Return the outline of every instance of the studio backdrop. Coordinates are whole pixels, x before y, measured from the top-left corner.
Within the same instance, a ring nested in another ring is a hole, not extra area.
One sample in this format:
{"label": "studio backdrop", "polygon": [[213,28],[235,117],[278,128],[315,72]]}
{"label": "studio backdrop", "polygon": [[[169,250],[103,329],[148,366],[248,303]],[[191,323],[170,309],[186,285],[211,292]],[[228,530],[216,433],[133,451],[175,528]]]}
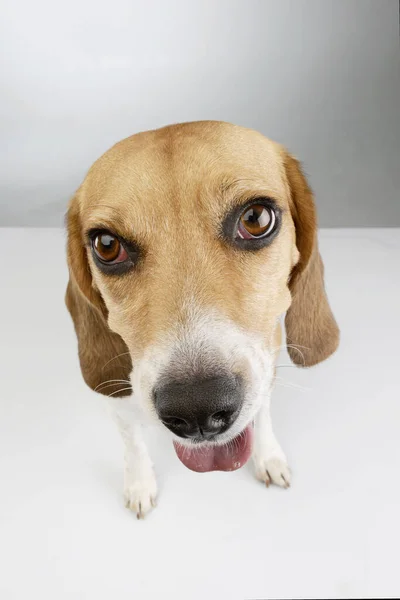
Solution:
{"label": "studio backdrop", "polygon": [[302,160],[316,194],[321,227],[372,226],[400,226],[400,93],[399,6],[397,0],[152,0],[148,2],[131,0],[72,0],[62,3],[49,0],[3,0],[0,36],[2,50],[0,101],[1,134],[0,187],[0,226],[62,226],[66,204],[94,160],[115,142],[135,132],[179,121],[206,119],[224,120],[253,128],[284,144]]}

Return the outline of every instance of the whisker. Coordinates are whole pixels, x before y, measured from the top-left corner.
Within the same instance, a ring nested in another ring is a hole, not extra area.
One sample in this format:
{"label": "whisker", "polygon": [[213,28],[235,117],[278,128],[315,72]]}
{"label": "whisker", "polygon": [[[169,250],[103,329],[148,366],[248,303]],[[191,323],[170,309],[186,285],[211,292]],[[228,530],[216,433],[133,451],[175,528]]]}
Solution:
{"label": "whisker", "polygon": [[311,388],[307,388],[302,386],[299,386],[292,384],[281,382],[277,382],[274,384],[278,387],[281,387],[289,389],[294,389],[302,392],[311,391]]}
{"label": "whisker", "polygon": [[129,350],[128,352],[126,352],[119,354],[112,358],[108,361],[105,364],[102,368],[103,371],[107,365],[111,362],[123,356],[128,355],[130,354]]}
{"label": "whisker", "polygon": [[286,346],[291,347],[297,348],[301,348],[309,350],[312,348],[304,346],[292,343],[290,344],[286,344]]}
{"label": "whisker", "polygon": [[311,388],[303,386],[290,382],[288,382],[279,377],[275,377],[274,380],[276,384],[282,387],[286,387],[290,388],[297,389],[304,391],[309,391],[312,389]]}
{"label": "whisker", "polygon": [[112,379],[102,382],[96,386],[95,391],[102,386],[109,383],[115,383],[115,382],[119,383],[123,383],[130,384],[131,382],[127,380],[121,379]]}
{"label": "whisker", "polygon": [[295,350],[300,354],[303,360],[303,366],[305,366],[305,358],[303,352],[299,349],[302,348],[308,350],[311,348],[303,346],[294,344],[284,344],[279,347],[274,348],[272,351],[273,354],[277,354],[281,349],[290,348],[291,348]]}
{"label": "whisker", "polygon": [[126,391],[132,391],[132,387],[127,387],[115,391],[108,395],[108,397],[111,397],[118,393],[120,393]]}
{"label": "whisker", "polygon": [[128,381],[122,381],[120,382],[110,383],[96,389],[95,391],[100,392],[98,393],[103,393],[105,389],[111,387],[115,387],[119,385],[124,384],[130,385],[130,387],[132,387]]}
{"label": "whisker", "polygon": [[283,344],[279,345],[281,346],[273,347],[272,350],[280,351],[278,350],[283,349],[284,349],[287,347],[294,347],[306,349],[310,350],[310,347],[303,346],[298,344],[290,343],[285,343]]}
{"label": "whisker", "polygon": [[304,354],[299,348],[293,345],[288,345],[288,347],[293,349],[297,351],[299,353],[303,360],[303,366],[305,366],[306,362]]}

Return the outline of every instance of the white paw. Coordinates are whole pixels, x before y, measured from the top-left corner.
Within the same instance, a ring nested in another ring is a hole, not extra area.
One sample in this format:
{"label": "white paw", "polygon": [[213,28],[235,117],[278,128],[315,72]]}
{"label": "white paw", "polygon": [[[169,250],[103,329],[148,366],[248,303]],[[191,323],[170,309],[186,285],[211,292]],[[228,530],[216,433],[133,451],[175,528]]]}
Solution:
{"label": "white paw", "polygon": [[290,488],[291,474],[285,458],[274,455],[267,457],[258,454],[254,454],[253,457],[255,468],[256,477],[268,487],[272,483],[273,483],[284,488]]}
{"label": "white paw", "polygon": [[128,480],[125,484],[124,490],[125,506],[134,512],[138,519],[143,519],[148,512],[156,505],[157,489],[157,485],[154,473],[150,473],[149,476],[143,479],[133,480]]}

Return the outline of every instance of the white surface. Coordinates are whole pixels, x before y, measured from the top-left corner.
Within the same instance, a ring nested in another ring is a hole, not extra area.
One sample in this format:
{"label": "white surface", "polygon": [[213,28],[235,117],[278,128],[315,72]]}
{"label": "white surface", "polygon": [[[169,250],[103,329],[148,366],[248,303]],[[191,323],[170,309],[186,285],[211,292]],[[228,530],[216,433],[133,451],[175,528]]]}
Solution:
{"label": "white surface", "polygon": [[159,507],[141,523],[122,506],[122,446],[115,427],[107,413],[101,397],[87,390],[80,376],[72,324],[63,304],[66,271],[63,253],[63,235],[57,230],[1,230],[3,254],[1,279],[0,342],[1,387],[0,406],[0,600],[92,600],[160,598],[182,600],[306,597],[386,597],[400,594],[398,542],[400,534],[399,425],[400,420],[399,345],[400,319],[400,230],[330,230],[322,232],[322,251],[326,266],[329,295],[343,333],[340,351],[329,361],[311,370],[281,369],[286,381],[308,388],[278,387],[272,405],[275,427],[294,472],[291,490],[267,489],[254,480],[249,467],[234,473],[195,474],[182,467],[166,439],[151,442],[160,488]]}
{"label": "white surface", "polygon": [[93,162],[114,143],[138,131],[187,120],[218,119],[252,127],[288,146],[304,163],[317,195],[320,221],[325,226],[400,226],[398,191],[400,187],[400,91],[399,12],[398,0],[133,0],[71,0],[2,0],[0,10],[1,69],[0,78],[0,226],[61,226],[66,203]]}

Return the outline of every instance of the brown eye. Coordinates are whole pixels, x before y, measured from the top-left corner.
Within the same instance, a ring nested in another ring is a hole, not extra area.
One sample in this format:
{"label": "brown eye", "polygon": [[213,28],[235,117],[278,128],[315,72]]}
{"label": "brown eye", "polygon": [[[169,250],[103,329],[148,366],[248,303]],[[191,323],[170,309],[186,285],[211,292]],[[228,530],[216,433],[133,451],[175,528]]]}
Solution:
{"label": "brown eye", "polygon": [[261,204],[253,204],[246,209],[242,214],[239,220],[238,229],[238,236],[242,239],[264,238],[274,230],[276,219],[275,213],[271,208]]}
{"label": "brown eye", "polygon": [[100,260],[105,263],[112,263],[114,264],[123,262],[128,259],[127,252],[116,236],[115,236],[109,232],[101,232],[96,235],[93,240],[93,248],[95,253]]}

